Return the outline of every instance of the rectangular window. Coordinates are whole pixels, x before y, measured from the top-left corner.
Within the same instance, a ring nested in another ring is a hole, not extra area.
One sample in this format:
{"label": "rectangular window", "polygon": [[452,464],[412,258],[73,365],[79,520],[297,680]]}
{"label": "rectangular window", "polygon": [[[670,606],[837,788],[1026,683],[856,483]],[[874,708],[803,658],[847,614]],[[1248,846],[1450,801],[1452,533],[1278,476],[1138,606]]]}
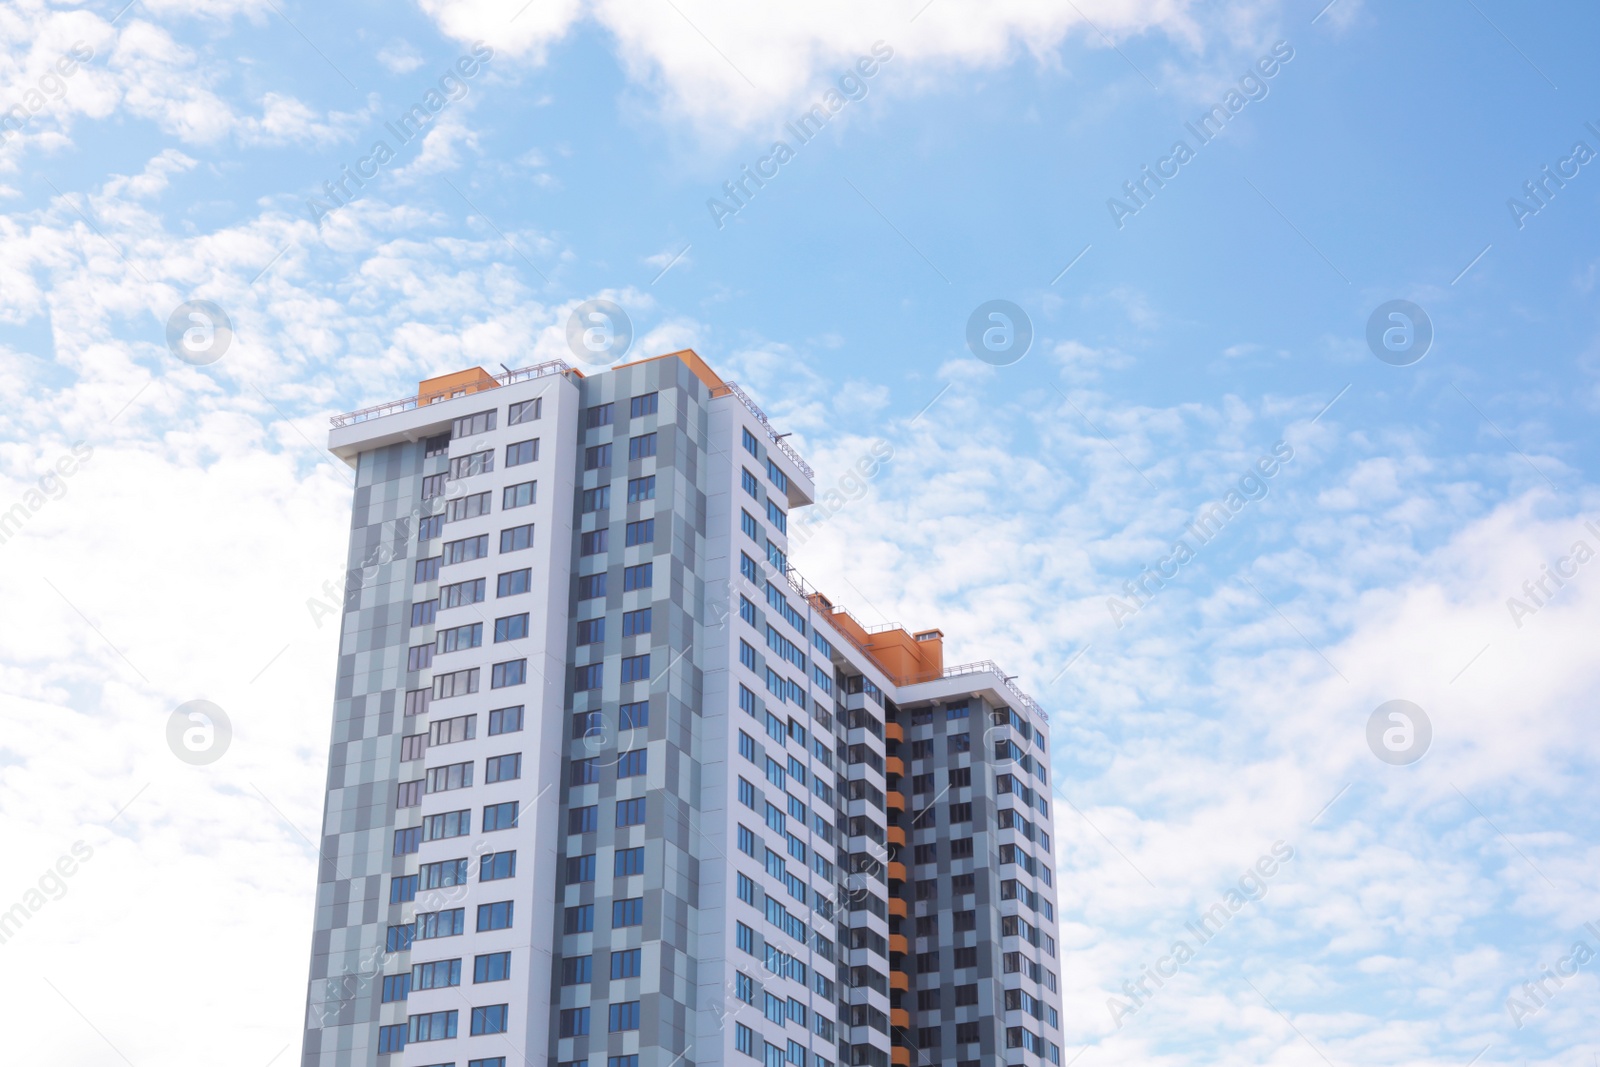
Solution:
{"label": "rectangular window", "polygon": [[491,494],[487,491],[453,499],[448,503],[446,515],[451,522],[464,520],[481,516],[489,513],[491,509]]}
{"label": "rectangular window", "polygon": [[520,779],[521,753],[513,753],[488,758],[485,762],[485,784]]}
{"label": "rectangular window", "polygon": [[756,582],[760,579],[758,578],[759,570],[757,562],[747,554],[741,552],[740,567],[740,574],[752,582]]}
{"label": "rectangular window", "polygon": [[614,851],[614,877],[621,877],[644,874],[644,851],[643,847],[626,848]]}
{"label": "rectangular window", "polygon": [[578,581],[578,597],[579,601],[604,597],[606,593],[606,573],[602,572],[594,575],[579,576]]}
{"label": "rectangular window", "polygon": [[396,1053],[404,1050],[407,1037],[407,1023],[380,1026],[377,1053],[382,1054]]}
{"label": "rectangular window", "polygon": [[428,501],[444,495],[447,489],[447,483],[448,479],[446,474],[442,473],[423,477],[421,490],[423,501]]}
{"label": "rectangular window", "polygon": [[596,470],[611,465],[612,444],[607,443],[589,447],[585,451],[584,470]]}
{"label": "rectangular window", "polygon": [[561,962],[561,983],[563,987],[568,986],[588,984],[592,981],[592,955],[563,958]]}
{"label": "rectangular window", "polygon": [[391,891],[390,904],[396,904],[414,901],[418,889],[419,875],[409,875],[391,879]]}
{"label": "rectangular window", "polygon": [[580,555],[585,557],[605,553],[608,548],[608,540],[609,528],[603,528],[594,531],[582,533],[580,537]]}
{"label": "rectangular window", "polygon": [[614,405],[607,402],[607,404],[593,406],[585,410],[585,429],[591,429],[611,425],[613,421]]}
{"label": "rectangular window", "polygon": [[429,890],[467,884],[467,862],[465,858],[422,864],[419,874],[422,887]]}
{"label": "rectangular window", "polygon": [[577,644],[580,646],[603,643],[605,636],[605,617],[589,620],[580,620],[577,624]]}
{"label": "rectangular window", "polygon": [[565,908],[563,929],[566,934],[589,932],[593,931],[593,904],[586,905],[570,906]]}
{"label": "rectangular window", "polygon": [[623,658],[621,665],[622,669],[621,682],[626,683],[638,681],[648,681],[650,676],[650,654],[636,656]]}
{"label": "rectangular window", "polygon": [[619,754],[616,766],[616,775],[618,779],[645,775],[647,771],[647,765],[648,749],[637,749]]}
{"label": "rectangular window", "polygon": [[512,928],[513,923],[513,901],[505,901],[478,905],[476,930],[480,932]]}
{"label": "rectangular window", "polygon": [[415,929],[414,922],[405,924],[388,926],[386,934],[386,950],[392,952],[409,950],[414,940]]}
{"label": "rectangular window", "polygon": [[757,440],[748,428],[742,428],[742,444],[748,453],[759,458],[760,455]]}
{"label": "rectangular window", "polygon": [[590,1008],[586,1007],[580,1008],[564,1009],[560,1012],[558,1033],[560,1037],[572,1037],[588,1035],[589,1031]]}
{"label": "rectangular window", "polygon": [[440,605],[445,608],[465,606],[480,602],[485,599],[485,579],[479,578],[442,586],[440,590]]}
{"label": "rectangular window", "polygon": [[630,417],[640,417],[644,415],[655,414],[658,410],[659,392],[652,392],[644,395],[632,397],[630,401]]}
{"label": "rectangular window", "polygon": [[758,500],[760,499],[760,490],[759,483],[754,473],[747,469],[742,469],[741,476],[741,486],[750,496]]}
{"label": "rectangular window", "polygon": [[452,481],[494,471],[494,456],[492,451],[484,451],[451,458],[449,474]]}
{"label": "rectangular window", "polygon": [[488,539],[486,534],[444,543],[442,565],[452,565],[470,561],[485,557],[488,553]]}
{"label": "rectangular window", "polygon": [[471,833],[471,811],[469,809],[426,816],[423,823],[423,840],[429,841],[468,835]]}
{"label": "rectangular window", "polygon": [[410,625],[414,627],[430,625],[435,622],[437,609],[439,605],[438,598],[412,604]]}
{"label": "rectangular window", "polygon": [[595,663],[574,668],[574,692],[580,692],[591,691],[601,689],[603,682],[603,663]]}
{"label": "rectangular window", "polygon": [[759,544],[761,540],[759,522],[747,510],[741,509],[741,528],[744,533]]}
{"label": "rectangular window", "polygon": [[625,545],[630,546],[653,543],[654,539],[654,519],[647,519],[639,521],[628,523],[626,529]]}
{"label": "rectangular window", "polygon": [[442,911],[418,914],[415,921],[416,929],[415,940],[421,940],[457,936],[464,934],[464,908],[457,908]]}
{"label": "rectangular window", "polygon": [[657,433],[650,433],[644,435],[632,437],[629,442],[629,457],[630,461],[657,456]]}
{"label": "rectangular window", "polygon": [[451,433],[452,440],[475,435],[494,430],[496,426],[497,413],[494,409],[458,418],[453,421]]}
{"label": "rectangular window", "polygon": [[647,727],[649,720],[649,701],[639,701],[621,704],[619,708],[619,730],[626,730]]}
{"label": "rectangular window", "polygon": [[787,495],[788,489],[788,479],[786,475],[769,457],[767,461],[767,472],[769,478],[782,494]]}
{"label": "rectangular window", "polygon": [[517,615],[497,618],[494,625],[494,641],[499,642],[522,639],[528,637],[529,627],[529,615],[525,613]]}
{"label": "rectangular window", "polygon": [[530,400],[511,404],[508,407],[507,425],[516,425],[537,420],[541,417],[542,409],[542,397]]}
{"label": "rectangular window", "polygon": [[408,672],[414,672],[431,668],[433,649],[432,643],[425,645],[413,646],[408,649],[407,668]]}
{"label": "rectangular window", "polygon": [[523,727],[524,709],[521,705],[512,707],[490,710],[489,715],[488,736],[522,731]]}
{"label": "rectangular window", "polygon": [[653,564],[645,563],[635,566],[624,568],[624,591],[629,591],[651,587],[653,583]]}
{"label": "rectangular window", "polygon": [[473,762],[467,762],[441,766],[428,769],[426,776],[427,787],[426,791],[430,794],[469,787],[473,784]]}
{"label": "rectangular window", "polygon": [[420,845],[420,828],[412,827],[394,831],[393,848],[393,855],[397,856],[418,853]]}
{"label": "rectangular window", "polygon": [[757,714],[757,699],[753,691],[741,684],[739,688],[739,705],[740,709],[753,717]]}
{"label": "rectangular window", "polygon": [[769,499],[766,504],[767,516],[769,520],[779,532],[786,533],[786,513]]}
{"label": "rectangular window", "polygon": [[580,834],[596,832],[598,828],[598,808],[594,805],[570,808],[568,830],[569,834]]}
{"label": "rectangular window", "polygon": [[493,665],[491,669],[491,688],[494,689],[524,684],[526,680],[526,659],[521,659]]}
{"label": "rectangular window", "polygon": [[650,633],[652,629],[652,616],[650,607],[638,610],[624,613],[623,618],[622,636],[626,637]]}
{"label": "rectangular window", "polygon": [[519,801],[509,801],[485,806],[483,810],[483,831],[487,832],[515,828],[517,822]]}
{"label": "rectangular window", "polygon": [[597,783],[600,777],[600,767],[598,757],[572,759],[569,765],[569,785],[578,786]]}
{"label": "rectangular window", "polygon": [[598,488],[583,490],[581,501],[582,513],[590,513],[608,509],[610,486],[603,486]]}
{"label": "rectangular window", "polygon": [[643,824],[646,820],[646,798],[637,798],[635,799],[620,800],[616,802],[616,827],[622,827]]}
{"label": "rectangular window", "polygon": [[536,461],[538,457],[538,438],[506,445],[505,467],[510,467],[527,464]]}
{"label": "rectangular window", "polygon": [[613,901],[612,928],[643,925],[643,898],[628,898]]}
{"label": "rectangular window", "polygon": [[647,501],[655,499],[656,491],[656,477],[653,475],[645,477],[630,479],[628,483],[628,494],[627,498],[630,503]]}
{"label": "rectangular window", "polygon": [[639,976],[641,971],[641,950],[637,949],[614,951],[610,953],[610,978],[615,979],[629,978]]}
{"label": "rectangular window", "polygon": [[502,511],[531,505],[536,501],[536,481],[529,481],[504,487],[502,494]]}
{"label": "rectangular window", "polygon": [[436,640],[438,653],[446,653],[481,646],[482,630],[482,623],[473,623],[443,630],[438,633]]}
{"label": "rectangular window", "polygon": [[431,700],[441,700],[478,692],[479,668],[473,668],[435,676]]}
{"label": "rectangular window", "polygon": [[474,982],[479,983],[509,980],[510,958],[510,951],[496,953],[476,956],[474,960]]}
{"label": "rectangular window", "polygon": [[418,542],[425,542],[441,536],[444,518],[441,514],[422,517],[418,522]]}
{"label": "rectangular window", "polygon": [[479,881],[491,881],[514,877],[516,873],[516,852],[514,850],[487,854],[480,857]]}
{"label": "rectangular window", "polygon": [[533,545],[534,535],[534,524],[527,524],[501,531],[499,550],[501,554],[527,549]]}
{"label": "rectangular window", "polygon": [[411,988],[416,989],[448,988],[459,986],[461,981],[461,959],[451,959],[417,964],[413,965]]}
{"label": "rectangular window", "polygon": [[438,580],[441,558],[436,556],[417,560],[414,572],[414,583],[418,584]]}
{"label": "rectangular window", "polygon": [[621,1032],[638,1030],[640,1023],[640,1001],[631,1001],[610,1005],[609,1032]]}

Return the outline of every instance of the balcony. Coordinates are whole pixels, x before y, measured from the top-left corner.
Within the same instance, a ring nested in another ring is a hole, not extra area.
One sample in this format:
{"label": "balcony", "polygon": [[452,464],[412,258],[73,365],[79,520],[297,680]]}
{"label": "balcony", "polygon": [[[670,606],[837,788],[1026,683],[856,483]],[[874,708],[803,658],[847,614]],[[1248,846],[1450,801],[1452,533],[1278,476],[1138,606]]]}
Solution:
{"label": "balcony", "polygon": [[889,914],[901,918],[907,918],[909,913],[907,901],[903,898],[899,897],[890,897],[888,901],[888,908]]}
{"label": "balcony", "polygon": [[888,865],[888,875],[891,882],[898,881],[904,883],[907,879],[907,873],[905,865],[899,862],[890,862]]}
{"label": "balcony", "polygon": [[890,825],[887,829],[887,839],[889,843],[905,847],[907,843],[907,839],[904,829],[895,825]]}
{"label": "balcony", "polygon": [[892,1027],[900,1029],[907,1029],[910,1025],[910,1015],[908,1009],[892,1008],[890,1012],[890,1019]]}
{"label": "balcony", "polygon": [[885,724],[885,730],[884,735],[886,740],[890,740],[900,742],[904,742],[904,732],[903,728],[900,724],[893,722],[889,722]]}
{"label": "balcony", "polygon": [[891,1062],[897,1067],[910,1067],[911,1061],[911,1050],[905,1046],[895,1046],[891,1048]]}
{"label": "balcony", "polygon": [[894,756],[890,756],[885,758],[885,774],[903,776],[905,772],[903,760],[899,757]]}
{"label": "balcony", "polygon": [[889,975],[890,988],[904,992],[909,992],[910,987],[908,975],[904,971],[892,970]]}
{"label": "balcony", "polygon": [[885,794],[887,807],[895,811],[904,812],[906,806],[906,802],[903,794],[897,791],[890,791]]}
{"label": "balcony", "polygon": [[908,938],[902,934],[889,934],[889,945],[891,953],[906,954],[909,950]]}

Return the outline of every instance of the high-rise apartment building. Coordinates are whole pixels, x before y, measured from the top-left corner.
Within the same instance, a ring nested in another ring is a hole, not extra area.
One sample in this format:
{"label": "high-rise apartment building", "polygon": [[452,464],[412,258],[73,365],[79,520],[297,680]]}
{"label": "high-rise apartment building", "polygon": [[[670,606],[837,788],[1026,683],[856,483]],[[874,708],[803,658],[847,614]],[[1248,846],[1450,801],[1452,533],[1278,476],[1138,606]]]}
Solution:
{"label": "high-rise apartment building", "polygon": [[941,631],[864,626],[800,580],[785,558],[790,514],[814,500],[814,474],[743,392],[686,351],[586,375],[559,362],[496,376],[475,369],[421,382],[417,397],[335,418],[329,447],[357,472],[302,1059],[303,1067],[523,1067],[891,1067],[1062,1062],[1046,715],[990,662],[944,668]]}

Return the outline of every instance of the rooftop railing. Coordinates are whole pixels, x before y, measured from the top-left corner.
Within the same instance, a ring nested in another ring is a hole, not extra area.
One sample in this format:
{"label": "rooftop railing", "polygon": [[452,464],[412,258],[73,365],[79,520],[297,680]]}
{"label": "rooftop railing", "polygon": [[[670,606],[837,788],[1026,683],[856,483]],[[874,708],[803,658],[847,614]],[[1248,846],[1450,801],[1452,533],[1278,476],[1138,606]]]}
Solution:
{"label": "rooftop railing", "polygon": [[[330,417],[331,424],[335,429],[413,410],[420,405],[420,395],[413,396]],[[568,371],[572,369],[571,365],[562,360],[553,360],[540,364],[490,376],[499,386]],[[445,395],[438,395],[439,400],[452,398]]]}
{"label": "rooftop railing", "polygon": [[748,396],[736,382],[725,381],[722,388],[728,392],[724,393],[719,389],[713,389],[712,396],[732,395],[738,398],[755,417],[763,428],[770,441],[810,479],[814,480],[815,475],[813,470],[771,425],[762,409]]}

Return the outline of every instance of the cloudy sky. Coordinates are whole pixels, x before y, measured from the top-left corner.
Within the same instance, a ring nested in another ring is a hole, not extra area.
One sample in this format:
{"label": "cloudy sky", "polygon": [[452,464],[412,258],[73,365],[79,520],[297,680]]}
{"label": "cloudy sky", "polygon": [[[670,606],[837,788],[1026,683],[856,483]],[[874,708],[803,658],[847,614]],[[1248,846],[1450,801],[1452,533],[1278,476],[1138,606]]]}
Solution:
{"label": "cloudy sky", "polygon": [[[336,639],[311,606],[342,573],[351,479],[323,449],[330,414],[408,395],[427,374],[565,358],[571,309],[599,297],[627,309],[636,356],[690,346],[754,394],[840,496],[792,554],[801,572],[866,621],[942,627],[952,662],[997,659],[1053,716],[1066,1056],[1087,1067],[1115,1064],[1588,1064],[1600,1049],[1596,805],[1600,504],[1597,472],[1600,91],[1593,10],[1481,0],[1192,3],[1185,0],[898,0],[756,5],[717,0],[210,0],[8,0],[0,11],[0,237],[0,511],[22,507],[0,567],[0,911],[22,902],[32,918],[0,947],[6,1062],[265,1066],[298,1056]],[[173,757],[167,724],[189,700],[214,701],[233,724],[224,757],[203,767]],[[175,311],[197,299],[217,306],[234,329],[221,359],[200,364],[167,339]],[[1011,348],[968,347],[973,313],[994,299],[1013,303]],[[1220,932],[1203,943],[1188,929],[1273,849]],[[874,447],[893,456],[863,490],[848,473]],[[1213,537],[1185,532],[1218,502]],[[815,106],[825,125],[790,128]]]}

